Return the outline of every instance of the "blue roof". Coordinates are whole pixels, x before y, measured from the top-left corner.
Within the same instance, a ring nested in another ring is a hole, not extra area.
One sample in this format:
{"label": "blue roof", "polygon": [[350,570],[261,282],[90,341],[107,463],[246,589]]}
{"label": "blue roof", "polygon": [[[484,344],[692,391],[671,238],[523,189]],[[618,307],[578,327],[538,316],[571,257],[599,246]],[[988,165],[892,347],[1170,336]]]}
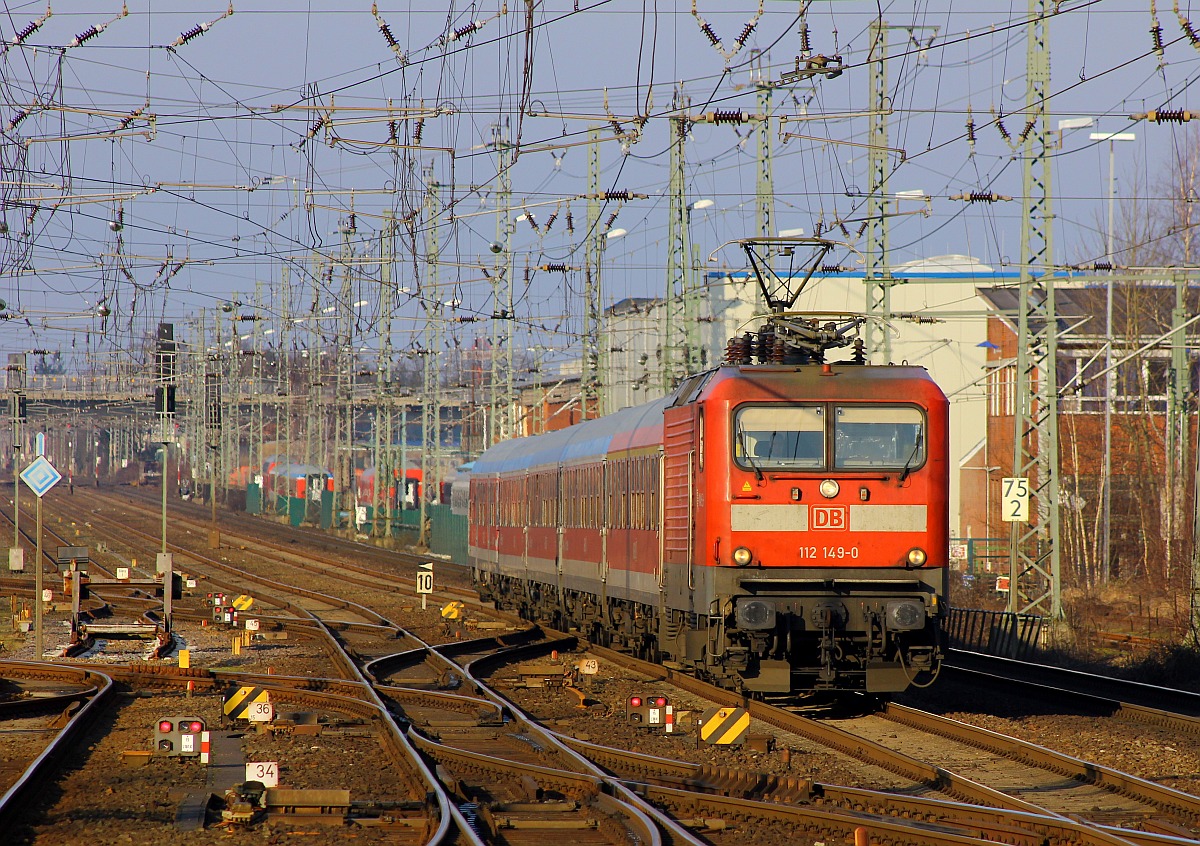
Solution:
{"label": "blue roof", "polygon": [[630,432],[661,419],[663,410],[673,398],[663,398],[645,405],[625,409],[598,419],[585,421],[567,428],[541,435],[504,441],[488,449],[477,458],[471,471],[472,475],[506,473],[526,469],[574,464],[602,458],[609,453],[612,442],[617,435]]}

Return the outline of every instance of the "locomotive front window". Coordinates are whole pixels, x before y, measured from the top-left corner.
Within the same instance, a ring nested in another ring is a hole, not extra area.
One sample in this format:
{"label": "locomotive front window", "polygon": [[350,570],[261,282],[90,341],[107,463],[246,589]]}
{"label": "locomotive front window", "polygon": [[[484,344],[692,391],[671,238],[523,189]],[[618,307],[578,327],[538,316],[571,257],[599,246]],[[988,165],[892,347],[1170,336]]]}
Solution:
{"label": "locomotive front window", "polygon": [[741,408],[735,415],[734,457],[740,466],[753,470],[789,468],[819,468],[824,465],[825,445],[825,413],[822,407],[773,405]]}
{"label": "locomotive front window", "polygon": [[908,406],[873,406],[837,406],[834,411],[834,466],[838,469],[877,467],[914,469],[925,461],[925,439],[923,435],[923,414],[919,408]]}

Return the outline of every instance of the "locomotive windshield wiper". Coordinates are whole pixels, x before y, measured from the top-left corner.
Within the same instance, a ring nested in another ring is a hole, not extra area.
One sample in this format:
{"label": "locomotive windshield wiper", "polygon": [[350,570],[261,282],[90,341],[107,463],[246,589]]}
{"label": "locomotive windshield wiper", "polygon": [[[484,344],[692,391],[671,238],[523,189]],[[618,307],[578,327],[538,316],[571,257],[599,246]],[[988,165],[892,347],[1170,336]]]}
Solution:
{"label": "locomotive windshield wiper", "polygon": [[899,478],[899,482],[903,483],[911,472],[911,466],[919,451],[922,444],[923,430],[921,425],[918,426],[913,448],[905,464],[902,472]]}
{"label": "locomotive windshield wiper", "polygon": [[758,481],[763,481],[764,476],[761,470],[754,461],[748,448],[746,441],[744,428],[739,421],[735,432],[744,457],[754,471]]}

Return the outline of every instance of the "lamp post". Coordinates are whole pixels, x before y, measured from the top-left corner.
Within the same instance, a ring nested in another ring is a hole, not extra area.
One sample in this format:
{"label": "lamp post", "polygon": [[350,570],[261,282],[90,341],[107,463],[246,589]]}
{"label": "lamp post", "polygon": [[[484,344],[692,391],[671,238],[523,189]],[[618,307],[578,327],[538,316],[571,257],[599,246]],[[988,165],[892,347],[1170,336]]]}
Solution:
{"label": "lamp post", "polygon": [[1102,564],[1102,577],[1106,582],[1110,573],[1111,553],[1112,449],[1111,429],[1112,425],[1112,407],[1115,390],[1115,384],[1112,364],[1113,330],[1113,291],[1112,266],[1114,261],[1115,149],[1115,143],[1119,141],[1136,141],[1136,134],[1128,132],[1095,132],[1088,135],[1091,141],[1109,141],[1109,181],[1106,250],[1106,259],[1110,266],[1106,289],[1105,360],[1104,444]]}

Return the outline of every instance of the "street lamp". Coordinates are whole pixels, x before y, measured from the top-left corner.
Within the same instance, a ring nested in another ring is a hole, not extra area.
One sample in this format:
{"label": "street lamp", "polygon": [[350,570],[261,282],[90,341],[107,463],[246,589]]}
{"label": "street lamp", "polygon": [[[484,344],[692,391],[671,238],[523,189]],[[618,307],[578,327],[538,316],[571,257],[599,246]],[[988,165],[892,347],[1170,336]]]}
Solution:
{"label": "street lamp", "polygon": [[1104,407],[1104,459],[1102,573],[1107,581],[1111,563],[1111,533],[1112,465],[1111,446],[1112,406],[1115,389],[1112,362],[1113,332],[1113,289],[1114,239],[1115,159],[1115,143],[1119,141],[1136,141],[1136,134],[1129,132],[1094,132],[1089,134],[1089,141],[1109,141],[1109,180],[1106,258],[1110,268],[1106,288],[1106,302],[1105,377],[1106,397]]}

